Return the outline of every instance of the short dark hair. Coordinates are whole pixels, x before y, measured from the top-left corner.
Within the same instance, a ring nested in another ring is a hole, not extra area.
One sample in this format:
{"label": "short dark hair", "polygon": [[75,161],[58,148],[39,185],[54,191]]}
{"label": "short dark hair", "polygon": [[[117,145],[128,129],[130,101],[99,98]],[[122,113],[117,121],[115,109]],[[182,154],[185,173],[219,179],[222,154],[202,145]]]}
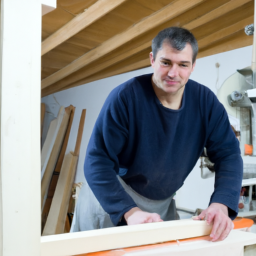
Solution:
{"label": "short dark hair", "polygon": [[163,42],[166,41],[175,49],[179,51],[183,50],[188,42],[191,46],[193,51],[192,62],[193,63],[195,62],[198,51],[198,46],[197,41],[192,33],[188,30],[183,28],[177,27],[169,27],[159,32],[157,36],[152,40],[152,46],[151,44],[153,55],[154,60],[157,54],[157,53],[162,47]]}

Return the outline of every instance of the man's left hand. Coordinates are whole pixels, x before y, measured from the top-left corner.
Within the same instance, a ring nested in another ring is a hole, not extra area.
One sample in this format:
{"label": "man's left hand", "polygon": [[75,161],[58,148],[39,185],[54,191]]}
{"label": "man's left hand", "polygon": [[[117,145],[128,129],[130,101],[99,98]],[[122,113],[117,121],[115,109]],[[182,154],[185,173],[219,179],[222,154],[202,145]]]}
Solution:
{"label": "man's left hand", "polygon": [[234,227],[233,223],[229,217],[228,214],[228,210],[227,206],[224,205],[219,203],[212,203],[206,210],[202,211],[200,215],[193,218],[195,220],[206,220],[207,224],[209,224],[213,223],[213,227],[210,236],[211,237],[213,242],[217,241],[221,241],[225,239],[233,228]]}

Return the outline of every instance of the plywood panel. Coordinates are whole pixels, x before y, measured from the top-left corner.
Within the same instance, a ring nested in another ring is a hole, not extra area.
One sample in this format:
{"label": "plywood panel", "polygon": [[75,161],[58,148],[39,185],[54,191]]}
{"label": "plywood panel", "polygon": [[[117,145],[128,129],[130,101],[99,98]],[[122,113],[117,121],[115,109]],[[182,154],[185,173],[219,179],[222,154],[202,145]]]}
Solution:
{"label": "plywood panel", "polygon": [[[116,17],[120,17],[124,19],[133,23],[135,23],[142,19],[143,18],[148,16],[152,14],[154,11],[148,8],[143,5],[141,5],[138,1],[134,0],[129,0],[124,4],[112,12]],[[169,4],[171,1],[169,0],[167,4],[165,5],[159,5],[159,8],[156,10],[158,10]]]}
{"label": "plywood panel", "polygon": [[168,0],[160,0],[156,1],[140,0],[135,0],[135,1],[148,8],[149,10],[156,11],[162,8],[167,5],[172,1]]}
{"label": "plywood panel", "polygon": [[241,31],[237,33],[236,34],[229,37],[224,40],[223,40],[212,45],[207,48],[203,49],[199,52],[198,57],[199,58],[212,55],[215,54],[232,50],[238,48],[244,47],[247,46],[252,45],[253,39],[253,37],[247,36],[245,35],[244,31]]}
{"label": "plywood panel", "polygon": [[[51,12],[47,14],[42,17],[42,30],[44,33],[51,34],[55,32],[68,22],[74,18],[74,15],[71,14],[67,12],[60,8],[57,8]],[[44,37],[43,39],[45,39]]]}
{"label": "plywood panel", "polygon": [[92,5],[98,1],[96,0],[71,0],[73,1],[67,0],[58,0],[58,7],[60,7],[68,12],[74,14],[72,15],[76,15],[84,11],[84,9],[86,9],[90,7]]}
{"label": "plywood panel", "polygon": [[254,17],[252,16],[248,17],[243,20],[236,22],[238,23],[232,24],[232,25],[219,30],[218,31],[207,36],[198,41],[199,47],[199,49],[202,49],[216,42],[217,41],[223,40],[225,38],[230,36],[231,35],[240,31],[243,31],[245,26],[249,24],[253,23]]}
{"label": "plywood panel", "polygon": [[59,70],[73,61],[90,50],[90,48],[86,47],[83,45],[74,47],[74,46],[69,44],[65,42],[59,46],[55,49],[48,53],[43,56],[42,57],[42,66],[44,67],[53,68]]}
{"label": "plywood panel", "polygon": [[42,50],[41,54],[43,55],[62,43],[93,23],[105,15],[110,12],[118,6],[127,0],[102,0],[97,2],[91,6],[82,13],[73,18],[70,22],[66,23],[64,26],[42,42]]}
{"label": "plywood panel", "polygon": [[240,20],[242,20],[254,14],[254,9],[253,11],[254,6],[253,1],[250,1],[246,4],[245,4],[238,8],[224,15],[201,26],[192,30],[193,33],[197,39],[198,40],[206,36],[216,32],[219,30],[238,22]]}

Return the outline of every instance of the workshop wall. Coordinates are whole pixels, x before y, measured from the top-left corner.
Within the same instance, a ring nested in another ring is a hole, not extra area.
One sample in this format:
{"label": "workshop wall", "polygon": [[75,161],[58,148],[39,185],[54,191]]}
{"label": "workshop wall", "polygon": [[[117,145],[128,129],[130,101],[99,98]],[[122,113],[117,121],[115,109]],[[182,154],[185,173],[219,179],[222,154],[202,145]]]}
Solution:
{"label": "workshop wall", "polygon": [[[74,150],[77,132],[82,109],[87,109],[84,130],[75,182],[85,182],[83,171],[83,164],[87,146],[95,122],[106,98],[111,90],[123,82],[135,76],[153,72],[152,68],[145,68],[143,69],[104,79],[90,83],[64,91],[42,98],[42,102],[46,104],[45,122],[44,123],[42,141],[44,141],[51,120],[57,117],[60,105],[67,107],[71,104],[76,107],[75,115],[68,145],[67,152]],[[229,76],[236,72],[236,70],[251,65],[252,47],[247,47],[203,58],[197,60],[195,69],[191,76],[192,79],[209,87],[213,92],[217,93],[217,90]],[[213,190],[214,178],[203,180],[200,175],[199,160],[194,169],[186,180],[184,185],[177,193],[176,198],[178,206],[194,210],[197,208],[207,208],[209,199]]]}

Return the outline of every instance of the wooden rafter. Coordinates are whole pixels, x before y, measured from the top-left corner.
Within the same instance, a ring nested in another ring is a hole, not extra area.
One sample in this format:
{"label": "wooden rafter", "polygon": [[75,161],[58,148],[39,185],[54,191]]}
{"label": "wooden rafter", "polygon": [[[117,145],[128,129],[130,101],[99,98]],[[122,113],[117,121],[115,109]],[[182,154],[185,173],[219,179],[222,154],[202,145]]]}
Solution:
{"label": "wooden rafter", "polygon": [[49,87],[49,91],[55,92],[61,90],[61,89],[82,79],[84,80],[94,74],[123,60],[134,55],[135,54],[140,52],[144,50],[149,47],[150,47],[151,43],[152,42],[147,42],[147,43],[132,49],[128,51],[113,58],[103,62],[96,66],[89,67],[83,72],[75,75],[75,77],[68,77],[62,82],[56,85],[53,85],[53,88]]}
{"label": "wooden rafter", "polygon": [[104,56],[110,52],[123,45],[129,41],[137,37],[155,27],[173,18],[190,9],[203,2],[205,0],[176,0],[171,3],[157,12],[144,19],[136,24],[125,31],[113,37],[106,41],[98,47],[90,51],[57,72],[42,80],[41,88],[43,89],[64,78],[76,71],[98,59]]}
{"label": "wooden rafter", "polygon": [[199,48],[201,49],[211,44],[239,31],[243,29],[244,29],[245,26],[253,22],[253,16],[251,16],[234,24],[228,27],[226,27],[204,38],[199,41]]}
{"label": "wooden rafter", "polygon": [[[151,66],[150,65],[150,63],[149,58],[145,58],[147,59],[141,60],[133,64],[128,65],[119,67],[120,68],[115,68],[114,70],[106,72],[100,72],[91,76],[80,80],[68,85],[67,87],[62,88],[62,90],[65,89],[65,90],[68,89],[78,86],[82,84],[88,83],[105,78],[112,76],[118,75],[124,73],[139,69],[147,67]],[[50,89],[44,92],[42,92],[42,97],[44,97],[52,93],[54,93],[57,91],[53,90],[51,92],[51,87],[48,88]]]}
{"label": "wooden rafter", "polygon": [[241,31],[241,35],[237,36],[236,38],[232,38],[228,40],[226,40],[226,42],[217,43],[210,47],[203,50],[204,51],[199,52],[198,56],[199,58],[222,52],[228,51],[233,49],[235,48],[239,48],[247,46],[252,45],[253,39],[253,37],[251,36],[246,36],[244,32],[245,31]]}
{"label": "wooden rafter", "polygon": [[[93,81],[93,77],[94,78],[102,79],[104,73],[100,72],[101,71],[137,53],[146,49],[151,45],[151,40],[145,43],[122,53],[113,58],[111,58],[96,65],[89,66],[81,72],[72,75],[44,90],[43,91],[43,95],[48,95],[52,93],[79,85]],[[203,25],[207,22],[214,20],[222,15],[224,15],[231,10],[233,10],[244,4],[252,0],[232,0],[214,9],[210,12],[205,14],[194,20],[188,22],[182,26],[187,28],[192,29],[199,27]],[[214,32],[214,36],[210,36],[202,39],[198,41],[200,49],[207,45],[231,35],[241,29],[246,25],[253,21],[253,17],[249,17],[241,21],[215,33]],[[107,76],[120,74],[119,70],[124,69],[126,72],[131,71],[131,68],[120,67],[115,71],[110,72]],[[139,68],[142,68],[141,64]],[[100,74],[96,74],[99,72]]]}
{"label": "wooden rafter", "polygon": [[87,9],[81,14],[78,15],[69,22],[62,27],[57,31],[42,42],[41,55],[45,54],[51,50],[76,34],[111,11],[126,1],[127,0],[98,0],[97,2]]}
{"label": "wooden rafter", "polygon": [[[129,72],[135,70],[151,66],[150,65],[149,57],[145,59],[137,62],[126,66],[122,66],[119,68],[115,68],[112,72],[108,72],[107,75],[107,77]],[[101,74],[102,73],[98,73],[93,76],[85,79],[84,79],[76,84],[77,83],[71,84],[72,85],[66,87],[65,89],[68,89],[78,85],[79,84],[81,84],[81,82],[86,83],[88,83],[97,80],[102,79],[106,77],[106,75],[105,73]]]}
{"label": "wooden rafter", "polygon": [[216,19],[221,16],[226,14],[231,11],[249,2],[251,2],[251,0],[232,0],[228,2],[213,10],[207,14],[195,20],[188,25],[184,26],[186,29],[191,30],[214,19]]}

